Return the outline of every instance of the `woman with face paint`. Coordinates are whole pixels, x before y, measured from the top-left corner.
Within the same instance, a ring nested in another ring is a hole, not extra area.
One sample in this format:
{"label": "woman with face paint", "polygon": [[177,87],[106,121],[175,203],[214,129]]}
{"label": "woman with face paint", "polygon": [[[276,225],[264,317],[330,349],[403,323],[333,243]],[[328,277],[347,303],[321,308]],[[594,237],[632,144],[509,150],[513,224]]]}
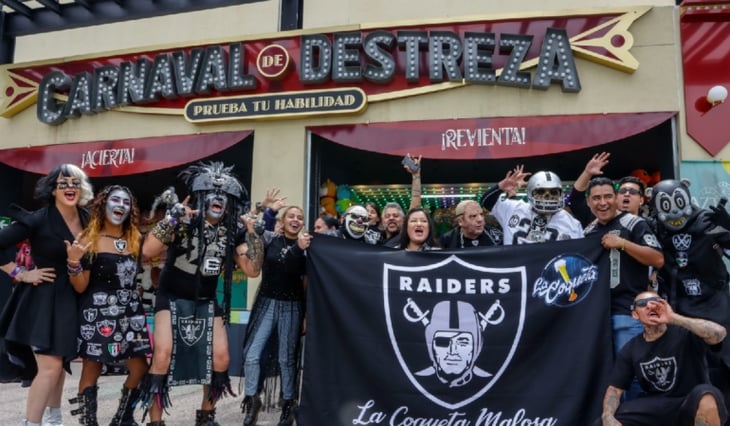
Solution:
{"label": "woman with face paint", "polygon": [[[77,312],[76,294],[70,284],[67,271],[67,256],[64,241],[68,244],[87,224],[88,213],[81,207],[94,197],[87,175],[79,168],[70,164],[61,164],[37,181],[34,196],[46,206],[32,212],[28,212],[16,206],[11,206],[11,215],[15,221],[0,231],[0,254],[6,254],[5,260],[0,268],[16,282],[0,316],[0,335],[10,359],[23,362],[19,374],[24,380],[32,380],[26,403],[26,417],[20,425],[30,426],[62,424],[60,405],[65,375],[63,370],[77,354],[76,337],[78,330],[77,318],[69,313]],[[31,242],[33,259],[37,268],[27,270],[13,261],[16,244],[26,239]]]}
{"label": "woman with face paint", "polygon": [[80,425],[97,426],[97,382],[105,363],[125,361],[129,372],[122,389],[118,409],[109,426],[136,426],[133,415],[133,405],[140,393],[138,387],[148,369],[146,356],[152,352],[142,304],[136,288],[137,260],[141,242],[141,234],[137,227],[139,212],[133,195],[128,188],[117,185],[105,187],[91,203],[89,224],[71,244],[67,242],[68,272],[72,286],[79,294],[79,354],[84,361],[79,384],[78,396],[71,401],[79,403],[79,408],[72,413],[80,415]]}

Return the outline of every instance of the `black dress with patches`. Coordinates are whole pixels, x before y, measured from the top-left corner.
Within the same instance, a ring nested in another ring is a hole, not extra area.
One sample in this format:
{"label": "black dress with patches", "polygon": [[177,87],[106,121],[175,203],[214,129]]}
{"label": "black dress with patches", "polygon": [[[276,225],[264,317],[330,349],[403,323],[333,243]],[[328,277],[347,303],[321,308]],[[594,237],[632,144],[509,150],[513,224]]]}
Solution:
{"label": "black dress with patches", "polygon": [[142,357],[152,352],[143,307],[136,288],[137,260],[130,254],[98,253],[90,264],[85,260],[84,265],[85,269],[90,269],[89,287],[80,295],[79,302],[80,311],[79,320],[79,355],[86,359],[106,363],[136,357]]}

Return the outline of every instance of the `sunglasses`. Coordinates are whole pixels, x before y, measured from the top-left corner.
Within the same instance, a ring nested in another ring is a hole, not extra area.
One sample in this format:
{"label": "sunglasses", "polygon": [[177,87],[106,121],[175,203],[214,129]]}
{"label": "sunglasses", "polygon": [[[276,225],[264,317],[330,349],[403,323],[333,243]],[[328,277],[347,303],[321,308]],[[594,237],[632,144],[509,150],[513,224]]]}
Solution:
{"label": "sunglasses", "polygon": [[640,191],[636,189],[632,188],[620,188],[618,191],[618,193],[624,195],[622,194],[639,195],[640,193]]}
{"label": "sunglasses", "polygon": [[663,300],[662,298],[657,296],[652,296],[654,297],[642,298],[644,299],[635,300],[633,304],[631,306],[631,310],[634,310],[635,308],[642,307],[642,308],[647,306],[649,302]]}
{"label": "sunglasses", "polygon": [[61,190],[68,189],[80,189],[81,187],[81,181],[76,179],[75,179],[71,181],[64,180],[56,182],[56,188]]}
{"label": "sunglasses", "polygon": [[550,195],[555,196],[561,195],[560,194],[561,190],[553,188],[553,189],[540,188],[533,190],[533,194],[540,195],[544,195],[549,193]]}

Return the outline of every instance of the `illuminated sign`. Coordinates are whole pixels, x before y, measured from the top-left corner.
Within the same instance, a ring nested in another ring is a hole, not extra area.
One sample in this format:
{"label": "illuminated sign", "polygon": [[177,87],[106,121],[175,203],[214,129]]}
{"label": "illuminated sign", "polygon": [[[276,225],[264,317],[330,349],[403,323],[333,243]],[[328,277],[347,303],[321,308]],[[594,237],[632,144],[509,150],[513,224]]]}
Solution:
{"label": "illuminated sign", "polygon": [[[184,115],[191,121],[206,121],[205,117],[216,119],[269,118],[333,112],[315,101],[318,92],[325,90],[359,88],[367,99],[362,104],[445,90],[466,85],[496,85],[543,90],[556,86],[565,92],[578,92],[581,88],[575,57],[579,57],[631,73],[639,66],[629,51],[634,44],[629,26],[651,8],[644,7],[577,12],[574,16],[547,16],[541,14],[513,19],[463,19],[458,21],[386,28],[368,28],[364,25],[355,30],[326,33],[296,32],[282,33],[277,37],[109,56],[58,63],[21,65],[13,64],[1,68],[0,116],[9,117],[35,103],[38,120],[47,124],[60,125],[68,119],[113,110]],[[262,114],[255,107],[263,108],[270,101],[272,114]],[[292,107],[282,104],[287,98],[293,102]],[[314,95],[295,93],[314,91]]]}

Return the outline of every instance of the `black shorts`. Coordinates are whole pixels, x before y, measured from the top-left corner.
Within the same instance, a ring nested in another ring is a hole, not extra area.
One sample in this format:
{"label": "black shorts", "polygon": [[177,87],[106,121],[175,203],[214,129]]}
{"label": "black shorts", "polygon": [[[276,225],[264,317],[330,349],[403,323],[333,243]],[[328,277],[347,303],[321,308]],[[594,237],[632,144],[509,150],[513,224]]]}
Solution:
{"label": "black shorts", "polygon": [[[156,313],[160,311],[170,310],[170,299],[174,300],[176,298],[170,296],[164,292],[159,291],[156,295],[154,311]],[[214,317],[223,317],[223,309],[214,298]],[[198,302],[201,303],[207,303],[210,299],[199,299]]]}
{"label": "black shorts", "polygon": [[640,425],[645,426],[693,426],[696,412],[701,398],[706,394],[712,394],[716,399],[722,425],[726,422],[728,415],[722,393],[714,386],[707,384],[702,384],[694,387],[686,397],[677,397],[651,396],[641,397],[621,403],[615,415],[616,419],[624,426]]}

